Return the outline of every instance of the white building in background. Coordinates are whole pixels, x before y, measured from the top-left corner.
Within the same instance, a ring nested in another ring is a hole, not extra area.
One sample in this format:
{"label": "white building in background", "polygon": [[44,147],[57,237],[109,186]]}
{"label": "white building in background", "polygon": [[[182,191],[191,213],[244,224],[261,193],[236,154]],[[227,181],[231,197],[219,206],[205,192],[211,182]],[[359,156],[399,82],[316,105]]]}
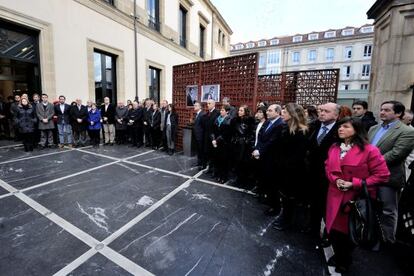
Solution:
{"label": "white building in background", "polygon": [[371,71],[371,59],[373,48],[373,35],[374,27],[371,25],[365,25],[357,28],[351,27],[334,30],[333,29],[321,32],[314,32],[306,34],[298,34],[291,36],[277,37],[270,39],[264,39],[257,41],[250,41],[246,43],[238,43],[231,46],[231,55],[236,55],[254,52],[259,52],[259,74],[276,74],[282,72],[289,71],[340,68],[340,76],[338,96],[338,103],[351,105],[354,100],[358,99],[367,100],[368,96],[370,75]]}
{"label": "white building in background", "polygon": [[[79,98],[101,101],[105,95],[115,100],[135,99],[135,76],[138,75],[138,99],[149,97],[157,99],[172,98],[172,69],[174,65],[228,56],[230,48],[229,42],[232,31],[215,6],[208,0],[136,0],[136,17],[134,17],[134,0],[0,0],[0,95],[6,97],[14,93],[35,92],[47,93],[53,99],[60,94],[65,95],[69,101]],[[135,68],[134,18],[137,20],[137,75]]]}

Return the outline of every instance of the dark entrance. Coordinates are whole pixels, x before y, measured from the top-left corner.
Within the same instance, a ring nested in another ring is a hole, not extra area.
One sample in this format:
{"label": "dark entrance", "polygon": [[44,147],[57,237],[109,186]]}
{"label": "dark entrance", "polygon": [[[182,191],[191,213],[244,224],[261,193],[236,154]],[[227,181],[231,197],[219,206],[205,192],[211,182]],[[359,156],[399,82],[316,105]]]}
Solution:
{"label": "dark entrance", "polygon": [[95,49],[94,54],[94,65],[95,87],[95,100],[97,104],[103,103],[103,99],[108,96],[113,104],[117,102],[116,79],[116,56]]}
{"label": "dark entrance", "polygon": [[4,98],[18,94],[28,93],[31,99],[32,93],[41,93],[41,84],[39,58],[39,50],[38,41],[39,31],[27,28],[4,20],[0,20],[0,95]]}

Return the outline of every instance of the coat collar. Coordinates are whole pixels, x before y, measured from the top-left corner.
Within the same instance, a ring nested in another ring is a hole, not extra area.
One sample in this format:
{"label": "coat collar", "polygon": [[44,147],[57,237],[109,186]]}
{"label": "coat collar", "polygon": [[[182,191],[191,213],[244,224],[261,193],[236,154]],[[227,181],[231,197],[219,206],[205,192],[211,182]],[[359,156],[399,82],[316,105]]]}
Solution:
{"label": "coat collar", "polygon": [[350,166],[355,166],[361,163],[361,159],[363,158],[363,152],[361,152],[358,146],[354,145],[348,152],[342,160],[340,158],[340,152],[341,150],[339,146],[335,144],[331,152],[333,156],[333,158],[328,160],[330,160],[330,170],[333,171],[338,172],[342,174],[342,171],[341,166],[347,165]]}

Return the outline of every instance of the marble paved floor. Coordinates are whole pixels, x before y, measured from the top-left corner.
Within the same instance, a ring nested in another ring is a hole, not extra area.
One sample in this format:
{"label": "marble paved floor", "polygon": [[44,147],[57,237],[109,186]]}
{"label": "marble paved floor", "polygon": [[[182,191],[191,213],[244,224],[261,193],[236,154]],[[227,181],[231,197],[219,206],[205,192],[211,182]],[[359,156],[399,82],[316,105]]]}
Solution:
{"label": "marble paved floor", "polygon": [[[0,145],[0,275],[266,275],[328,275],[332,270],[327,267],[324,252],[316,250],[313,242],[307,235],[293,232],[278,232],[270,227],[273,219],[262,214],[266,207],[257,202],[250,192],[226,185],[220,185],[210,180],[193,166],[195,160],[179,154],[172,156],[147,149],[133,149],[123,146],[58,150],[54,149],[27,153],[9,143]],[[354,275],[405,275],[389,255],[357,250],[357,260],[352,268]]]}

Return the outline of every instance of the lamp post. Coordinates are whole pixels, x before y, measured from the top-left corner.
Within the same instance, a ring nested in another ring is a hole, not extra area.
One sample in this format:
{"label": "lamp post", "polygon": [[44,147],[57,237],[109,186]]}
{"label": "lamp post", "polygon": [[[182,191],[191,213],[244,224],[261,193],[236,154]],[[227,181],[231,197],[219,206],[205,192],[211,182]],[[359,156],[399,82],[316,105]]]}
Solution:
{"label": "lamp post", "polygon": [[134,44],[135,62],[135,101],[139,102],[138,101],[138,62],[137,57],[138,59],[137,52],[137,20],[138,20],[136,12],[136,0],[134,0],[134,15],[133,13],[134,19]]}

